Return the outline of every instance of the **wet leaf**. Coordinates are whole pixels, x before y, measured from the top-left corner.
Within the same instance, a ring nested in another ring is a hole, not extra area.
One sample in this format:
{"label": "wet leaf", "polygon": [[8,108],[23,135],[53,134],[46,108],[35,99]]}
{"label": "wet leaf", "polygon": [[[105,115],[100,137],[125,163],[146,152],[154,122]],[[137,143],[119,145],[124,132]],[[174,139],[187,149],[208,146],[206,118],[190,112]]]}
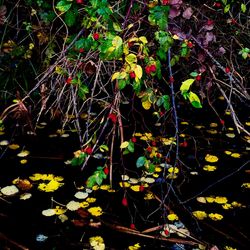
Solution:
{"label": "wet leaf", "polygon": [[218,161],[219,160],[218,157],[213,155],[207,154],[205,157],[205,159],[207,162],[214,163]]}
{"label": "wet leaf", "polygon": [[127,148],[129,144],[129,142],[128,141],[124,141],[120,146],[121,149]]}
{"label": "wet leaf", "polygon": [[32,194],[30,193],[25,193],[20,195],[20,200],[26,200],[31,198],[32,196]]}
{"label": "wet leaf", "polygon": [[67,209],[71,211],[75,211],[79,209],[80,207],[80,203],[72,200],[72,201],[69,202],[66,206]]}
{"label": "wet leaf", "polygon": [[192,213],[198,220],[202,220],[206,218],[207,218],[207,213],[205,211],[201,211],[197,210],[199,211],[193,211]]}
{"label": "wet leaf", "polygon": [[130,186],[131,190],[133,190],[135,192],[140,192],[140,185],[132,185],[134,186]]}
{"label": "wet leaf", "polygon": [[11,186],[8,186],[1,188],[1,193],[7,196],[10,196],[15,194],[19,192],[18,188],[14,185],[9,185]]}
{"label": "wet leaf", "polygon": [[179,218],[176,214],[172,213],[173,214],[169,214],[167,217],[169,221],[172,221],[179,220]]}
{"label": "wet leaf", "polygon": [[29,151],[25,150],[22,151],[16,155],[19,157],[25,157],[29,155],[31,153]]}
{"label": "wet leaf", "polygon": [[89,238],[89,242],[91,246],[94,250],[104,250],[105,248],[105,246],[103,238],[100,236],[94,236]]}
{"label": "wet leaf", "polygon": [[75,198],[80,199],[86,199],[88,197],[88,193],[87,192],[83,192],[79,191],[80,192],[75,193],[75,196],[74,194]]}
{"label": "wet leaf", "polygon": [[215,166],[209,165],[205,165],[203,168],[204,171],[212,172],[216,170],[218,168]]}
{"label": "wet leaf", "polygon": [[208,215],[210,219],[211,219],[215,221],[222,220],[223,219],[223,215],[216,213],[209,213]]}
{"label": "wet leaf", "polygon": [[238,153],[232,153],[230,156],[234,158],[240,158],[242,156]]}
{"label": "wet leaf", "polygon": [[88,209],[88,212],[93,216],[97,216],[97,217],[103,214],[102,208],[98,206],[99,207],[92,207]]}
{"label": "wet leaf", "polygon": [[13,150],[15,150],[21,147],[17,144],[10,144],[8,147]]}
{"label": "wet leaf", "polygon": [[228,202],[228,199],[225,197],[220,196],[216,196],[214,202],[220,204],[224,204]]}
{"label": "wet leaf", "polygon": [[54,209],[50,208],[42,211],[42,215],[46,216],[47,217],[54,216],[56,214]]}

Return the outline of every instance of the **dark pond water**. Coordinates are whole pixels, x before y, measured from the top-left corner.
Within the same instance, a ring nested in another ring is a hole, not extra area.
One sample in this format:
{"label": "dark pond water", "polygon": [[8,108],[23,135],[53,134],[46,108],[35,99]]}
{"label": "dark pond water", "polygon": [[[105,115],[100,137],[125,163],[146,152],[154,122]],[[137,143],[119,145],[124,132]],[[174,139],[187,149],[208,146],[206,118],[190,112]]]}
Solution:
{"label": "dark pond water", "polygon": [[[66,138],[58,137],[52,138],[48,136],[56,131],[56,127],[49,125],[37,130],[37,135],[27,135],[12,131],[0,136],[0,141],[7,139],[30,151],[27,164],[21,164],[16,152],[1,145],[2,153],[0,163],[0,188],[9,185],[17,177],[25,179],[34,173],[51,173],[63,176],[65,185],[53,193],[44,193],[34,188],[30,199],[23,201],[17,197],[0,197],[0,221],[0,232],[5,235],[0,235],[0,249],[21,249],[22,245],[30,249],[90,249],[88,242],[89,237],[99,235],[104,238],[106,249],[125,249],[139,242],[143,249],[198,249],[198,247],[171,243],[158,240],[159,230],[149,234],[157,238],[149,239],[120,232],[111,227],[116,223],[128,228],[133,222],[139,231],[165,223],[160,210],[155,213],[151,213],[159,208],[159,202],[155,200],[145,202],[141,193],[127,191],[128,201],[134,205],[128,208],[121,205],[124,192],[118,185],[117,192],[97,191],[92,195],[97,199],[97,203],[105,212],[101,218],[102,226],[97,228],[90,226],[76,226],[72,221],[80,218],[74,211],[68,214],[69,220],[63,223],[56,216],[48,217],[42,216],[41,211],[50,207],[52,200],[64,204],[72,199],[76,189],[75,186],[83,185],[88,177],[97,168],[98,160],[91,161],[86,171],[81,172],[78,167],[67,166],[64,162],[72,157],[72,153],[79,148],[78,138],[75,133],[69,132],[70,136]],[[225,129],[220,125],[216,116],[203,110],[191,115],[187,112],[180,118],[189,124],[180,123],[180,132],[186,135],[185,139],[188,143],[187,147],[180,147],[180,159],[187,168],[183,168],[184,175],[174,181],[175,185],[166,202],[174,211],[196,239],[215,245],[220,249],[230,246],[234,249],[250,249],[249,232],[249,189],[242,188],[242,183],[250,183],[249,168],[249,144],[243,135],[237,135],[229,116],[224,115]],[[216,203],[206,204],[197,202],[196,197],[221,196],[226,197],[230,202],[237,201],[245,206],[226,210]],[[224,219],[220,221],[205,220],[197,221],[190,214],[195,210],[199,210],[223,214]],[[219,168],[212,173],[202,169],[205,164],[204,158],[207,153],[219,156],[219,162],[215,165]],[[151,186],[151,190],[160,197],[170,187],[163,183],[156,182]],[[238,159],[225,154],[225,150],[238,153],[242,156]],[[235,138],[229,138],[227,133],[236,133]],[[250,121],[249,117],[244,116],[244,122]],[[218,123],[218,127],[213,127],[210,123]],[[115,171],[115,176],[120,174],[117,167]],[[205,127],[195,128],[197,124]],[[93,221],[100,222],[100,218]],[[127,167],[133,169],[132,165]],[[129,164],[134,160],[130,159]],[[213,133],[214,129],[218,133]]]}

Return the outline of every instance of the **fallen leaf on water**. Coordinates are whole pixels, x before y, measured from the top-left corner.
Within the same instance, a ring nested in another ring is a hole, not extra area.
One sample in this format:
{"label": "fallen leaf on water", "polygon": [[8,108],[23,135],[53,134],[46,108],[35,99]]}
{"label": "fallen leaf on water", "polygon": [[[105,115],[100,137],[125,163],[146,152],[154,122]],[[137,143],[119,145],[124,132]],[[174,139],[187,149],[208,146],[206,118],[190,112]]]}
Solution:
{"label": "fallen leaf on water", "polygon": [[235,138],[236,135],[232,133],[228,133],[225,135],[229,138]]}
{"label": "fallen leaf on water", "polygon": [[238,153],[232,153],[230,156],[234,158],[240,158],[242,156]]}
{"label": "fallen leaf on water", "polygon": [[82,192],[80,191],[76,193],[75,194],[74,196],[78,199],[84,199],[88,197],[88,193],[86,192]]}
{"label": "fallen leaf on water", "polygon": [[11,185],[9,186],[4,187],[1,189],[1,193],[7,196],[10,196],[15,194],[19,192],[18,188],[14,185]]}
{"label": "fallen leaf on water", "polygon": [[220,196],[216,196],[214,200],[214,202],[219,204],[223,204],[227,203],[228,199],[225,197]]}
{"label": "fallen leaf on water", "polygon": [[205,157],[205,159],[207,162],[214,163],[218,161],[218,157],[214,155],[207,154]]}
{"label": "fallen leaf on water", "polygon": [[135,192],[139,192],[140,190],[140,185],[132,185],[134,186],[130,186],[131,190],[133,190]]}
{"label": "fallen leaf on water", "polygon": [[69,202],[66,206],[67,209],[71,211],[75,211],[79,209],[81,207],[79,202],[73,201],[73,200]]}
{"label": "fallen leaf on water", "polygon": [[198,220],[202,220],[206,218],[207,217],[207,213],[205,211],[201,211],[197,210],[198,211],[193,211],[192,213]]}
{"label": "fallen leaf on water", "polygon": [[55,215],[56,214],[55,210],[50,208],[51,209],[47,209],[42,211],[42,215],[49,217]]}
{"label": "fallen leaf on water", "polygon": [[215,166],[209,165],[205,165],[203,168],[204,171],[212,172],[216,170],[218,168]]}
{"label": "fallen leaf on water", "polygon": [[92,207],[88,209],[88,211],[91,215],[95,216],[99,216],[103,214],[102,208],[98,206],[99,207]]}
{"label": "fallen leaf on water", "polygon": [[32,194],[30,193],[25,193],[20,195],[20,200],[26,200],[30,198],[31,198]]}
{"label": "fallen leaf on water", "polygon": [[128,250],[137,250],[141,248],[140,244],[138,243],[137,243],[133,245],[128,247]]}
{"label": "fallen leaf on water", "polygon": [[8,147],[13,150],[15,150],[21,147],[17,144],[10,144]]}
{"label": "fallen leaf on water", "polygon": [[222,220],[223,219],[223,215],[216,213],[212,213],[208,214],[209,218],[215,221]]}
{"label": "fallen leaf on water", "polygon": [[197,197],[196,200],[201,203],[206,203],[207,202],[205,197]]}
{"label": "fallen leaf on water", "polygon": [[174,221],[179,219],[179,218],[176,214],[172,213],[173,214],[169,214],[167,217],[169,221]]}
{"label": "fallen leaf on water", "polygon": [[9,145],[9,141],[5,140],[1,140],[3,141],[0,141],[0,146],[5,146]]}
{"label": "fallen leaf on water", "polygon": [[241,186],[241,187],[246,188],[250,189],[248,188],[250,188],[250,183],[243,183]]}
{"label": "fallen leaf on water", "polygon": [[29,151],[25,150],[22,151],[16,155],[19,157],[25,157],[29,155],[31,153]]}
{"label": "fallen leaf on water", "polygon": [[105,248],[105,246],[103,238],[100,236],[94,236],[89,238],[89,242],[91,246],[94,250],[104,250]]}

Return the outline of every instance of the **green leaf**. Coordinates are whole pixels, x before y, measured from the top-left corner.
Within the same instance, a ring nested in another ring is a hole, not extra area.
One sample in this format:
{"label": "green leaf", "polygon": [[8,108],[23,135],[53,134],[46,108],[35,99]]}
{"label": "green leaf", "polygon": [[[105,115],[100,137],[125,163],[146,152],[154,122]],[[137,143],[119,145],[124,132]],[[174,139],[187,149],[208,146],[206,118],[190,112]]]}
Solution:
{"label": "green leaf", "polygon": [[96,183],[96,179],[94,175],[90,176],[87,180],[87,184],[86,182],[88,188],[92,188]]}
{"label": "green leaf", "polygon": [[148,170],[151,174],[152,173],[155,171],[155,166],[152,162],[151,164],[150,162]]}
{"label": "green leaf", "polygon": [[136,162],[136,167],[139,168],[143,166],[145,165],[143,164],[145,164],[147,159],[145,158],[147,157],[142,156],[138,158]]}
{"label": "green leaf", "polygon": [[121,90],[125,88],[127,84],[127,81],[123,79],[119,80],[118,81],[118,86],[119,90]]}
{"label": "green leaf", "polygon": [[148,19],[151,25],[158,25],[160,30],[165,30],[167,29],[168,19],[169,10],[169,6],[159,6],[157,5],[149,10],[150,14],[149,13]]}
{"label": "green leaf", "polygon": [[64,0],[62,0],[58,2],[56,6],[56,10],[57,9],[61,12],[66,12],[71,8],[72,4],[72,3],[69,2]]}
{"label": "green leaf", "polygon": [[168,111],[170,108],[170,97],[168,95],[164,95],[162,96],[163,100],[163,106],[166,111]]}
{"label": "green leaf", "polygon": [[77,12],[74,10],[70,10],[65,14],[65,18],[64,19],[66,24],[70,27],[71,27],[75,24],[78,13],[79,12]]}
{"label": "green leaf", "polygon": [[194,107],[197,108],[202,108],[202,106],[199,98],[194,92],[190,91],[189,93],[189,97],[188,95],[189,100]]}
{"label": "green leaf", "polygon": [[190,75],[191,77],[195,77],[199,75],[198,74],[197,72],[191,72]]}
{"label": "green leaf", "polygon": [[89,92],[89,90],[87,86],[85,85],[81,85],[78,90],[78,96],[84,100],[86,99],[86,94],[90,93]]}
{"label": "green leaf", "polygon": [[131,141],[129,141],[129,144],[127,148],[132,154],[134,151],[134,143]]}
{"label": "green leaf", "polygon": [[102,144],[99,148],[101,152],[108,151],[109,151],[109,149],[107,145]]}
{"label": "green leaf", "polygon": [[242,3],[241,4],[241,10],[244,14],[246,11],[246,4]]}
{"label": "green leaf", "polygon": [[116,32],[122,32],[122,30],[119,24],[120,23],[117,23],[113,22],[112,25],[113,23],[113,27]]}
{"label": "green leaf", "polygon": [[231,4],[227,4],[224,8],[224,13],[227,13],[230,9],[231,6],[229,5]]}
{"label": "green leaf", "polygon": [[195,80],[196,79],[188,79],[183,82],[182,83],[181,88],[180,86],[180,91],[183,92],[188,91],[189,90],[191,85],[192,85]]}

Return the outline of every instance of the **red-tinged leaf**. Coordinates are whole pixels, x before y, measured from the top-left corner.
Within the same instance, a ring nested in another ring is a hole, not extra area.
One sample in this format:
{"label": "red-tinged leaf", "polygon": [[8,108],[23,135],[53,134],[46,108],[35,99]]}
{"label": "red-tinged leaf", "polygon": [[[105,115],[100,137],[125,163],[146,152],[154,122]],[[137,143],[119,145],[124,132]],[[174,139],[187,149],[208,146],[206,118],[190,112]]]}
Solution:
{"label": "red-tinged leaf", "polygon": [[87,223],[85,221],[81,220],[74,220],[76,219],[72,220],[72,222],[75,226],[80,227],[82,227],[86,225]]}
{"label": "red-tinged leaf", "polygon": [[109,173],[109,168],[107,167],[105,167],[104,170],[103,170],[106,175],[110,174]]}

